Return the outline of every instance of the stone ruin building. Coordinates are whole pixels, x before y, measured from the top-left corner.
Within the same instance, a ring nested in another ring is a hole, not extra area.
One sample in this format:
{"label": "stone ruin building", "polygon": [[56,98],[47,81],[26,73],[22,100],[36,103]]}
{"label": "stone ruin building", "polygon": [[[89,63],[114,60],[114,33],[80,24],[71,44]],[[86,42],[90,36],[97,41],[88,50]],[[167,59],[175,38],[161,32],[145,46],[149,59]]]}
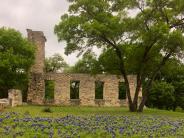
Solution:
{"label": "stone ruin building", "polygon": [[[51,80],[55,83],[54,90],[54,96],[53,101],[49,104],[56,105],[71,105],[92,106],[125,106],[129,103],[128,102],[127,96],[125,99],[119,99],[119,83],[124,81],[122,77],[115,75],[109,75],[101,74],[97,75],[83,74],[79,74],[57,73],[45,73],[44,70],[45,49],[45,45],[46,39],[42,31],[33,31],[27,28],[28,38],[31,42],[35,43],[36,49],[35,62],[31,69],[30,81],[28,91],[27,101],[32,104],[37,104],[41,105],[47,103],[45,99],[45,81],[47,80]],[[70,90],[71,81],[75,81],[79,82],[79,95],[78,99],[72,99],[70,95]],[[103,98],[101,99],[95,99],[95,82],[98,81],[103,82]],[[132,99],[134,96],[136,81],[136,76],[132,75],[129,75],[128,77],[130,84],[130,88]],[[141,98],[141,95],[138,96]]]}

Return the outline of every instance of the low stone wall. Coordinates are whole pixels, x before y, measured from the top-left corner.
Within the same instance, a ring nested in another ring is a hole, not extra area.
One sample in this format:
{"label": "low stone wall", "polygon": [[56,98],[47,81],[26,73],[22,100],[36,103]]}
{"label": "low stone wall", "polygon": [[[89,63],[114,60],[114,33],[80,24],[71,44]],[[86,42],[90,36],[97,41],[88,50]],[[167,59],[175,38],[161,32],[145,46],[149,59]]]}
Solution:
{"label": "low stone wall", "polygon": [[4,99],[0,99],[0,111],[2,111],[5,107],[9,106],[9,100],[5,98]]}
{"label": "low stone wall", "polygon": [[13,107],[17,106],[22,105],[22,92],[19,90],[14,89],[10,89],[8,92],[8,98],[0,99],[0,111],[1,111],[5,108],[9,106]]}
{"label": "low stone wall", "polygon": [[8,92],[9,105],[12,107],[13,107],[17,106],[22,105],[22,92],[20,90],[10,89]]}

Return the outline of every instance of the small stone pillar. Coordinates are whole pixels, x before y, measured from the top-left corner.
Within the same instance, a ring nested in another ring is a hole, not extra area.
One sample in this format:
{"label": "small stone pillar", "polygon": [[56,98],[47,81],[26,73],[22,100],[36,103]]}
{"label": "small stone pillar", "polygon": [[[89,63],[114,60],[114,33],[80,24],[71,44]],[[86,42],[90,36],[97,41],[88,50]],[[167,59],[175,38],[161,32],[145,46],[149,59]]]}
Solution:
{"label": "small stone pillar", "polygon": [[1,112],[4,108],[4,104],[0,103],[0,110]]}
{"label": "small stone pillar", "polygon": [[10,106],[15,107],[21,105],[22,105],[22,92],[19,90],[14,89],[10,89],[8,92],[8,97]]}

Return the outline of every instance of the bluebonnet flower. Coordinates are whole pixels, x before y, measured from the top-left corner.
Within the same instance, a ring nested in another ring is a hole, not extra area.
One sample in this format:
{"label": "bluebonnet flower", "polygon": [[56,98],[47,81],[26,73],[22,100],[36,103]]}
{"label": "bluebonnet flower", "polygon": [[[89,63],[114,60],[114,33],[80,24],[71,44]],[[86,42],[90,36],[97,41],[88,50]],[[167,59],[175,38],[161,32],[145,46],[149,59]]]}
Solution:
{"label": "bluebonnet flower", "polygon": [[119,129],[119,133],[122,134],[124,133],[124,128],[120,127]]}

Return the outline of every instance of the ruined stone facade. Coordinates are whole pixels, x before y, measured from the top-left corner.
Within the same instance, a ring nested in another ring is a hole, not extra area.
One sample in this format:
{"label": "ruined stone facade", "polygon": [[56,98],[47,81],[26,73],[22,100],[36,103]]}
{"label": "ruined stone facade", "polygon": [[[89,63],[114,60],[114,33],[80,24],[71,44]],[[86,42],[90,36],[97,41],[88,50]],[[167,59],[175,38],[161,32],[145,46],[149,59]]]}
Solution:
{"label": "ruined stone facade", "polygon": [[[70,105],[93,106],[124,106],[128,104],[128,99],[122,100],[118,100],[119,94],[119,82],[123,82],[125,80],[121,77],[116,75],[106,75],[102,74],[91,76],[93,75],[85,74],[75,74],[53,73],[44,73],[44,62],[45,54],[44,50],[45,46],[45,42],[46,40],[42,32],[38,31],[33,31],[28,29],[28,38],[31,42],[35,43],[36,49],[36,55],[35,63],[31,70],[31,74],[29,87],[28,92],[28,102],[35,104],[45,104],[45,99],[44,101],[45,93],[45,80],[53,80],[55,84],[54,93],[54,99],[52,103],[52,104],[57,105]],[[70,82],[73,81],[78,81],[80,82],[79,89],[79,99],[70,99]],[[103,91],[103,99],[95,99],[95,81],[102,81],[104,84]],[[129,75],[128,77],[130,84],[130,88],[132,99],[134,96],[136,80],[136,76],[132,75]],[[141,97],[141,95],[138,96]]]}

